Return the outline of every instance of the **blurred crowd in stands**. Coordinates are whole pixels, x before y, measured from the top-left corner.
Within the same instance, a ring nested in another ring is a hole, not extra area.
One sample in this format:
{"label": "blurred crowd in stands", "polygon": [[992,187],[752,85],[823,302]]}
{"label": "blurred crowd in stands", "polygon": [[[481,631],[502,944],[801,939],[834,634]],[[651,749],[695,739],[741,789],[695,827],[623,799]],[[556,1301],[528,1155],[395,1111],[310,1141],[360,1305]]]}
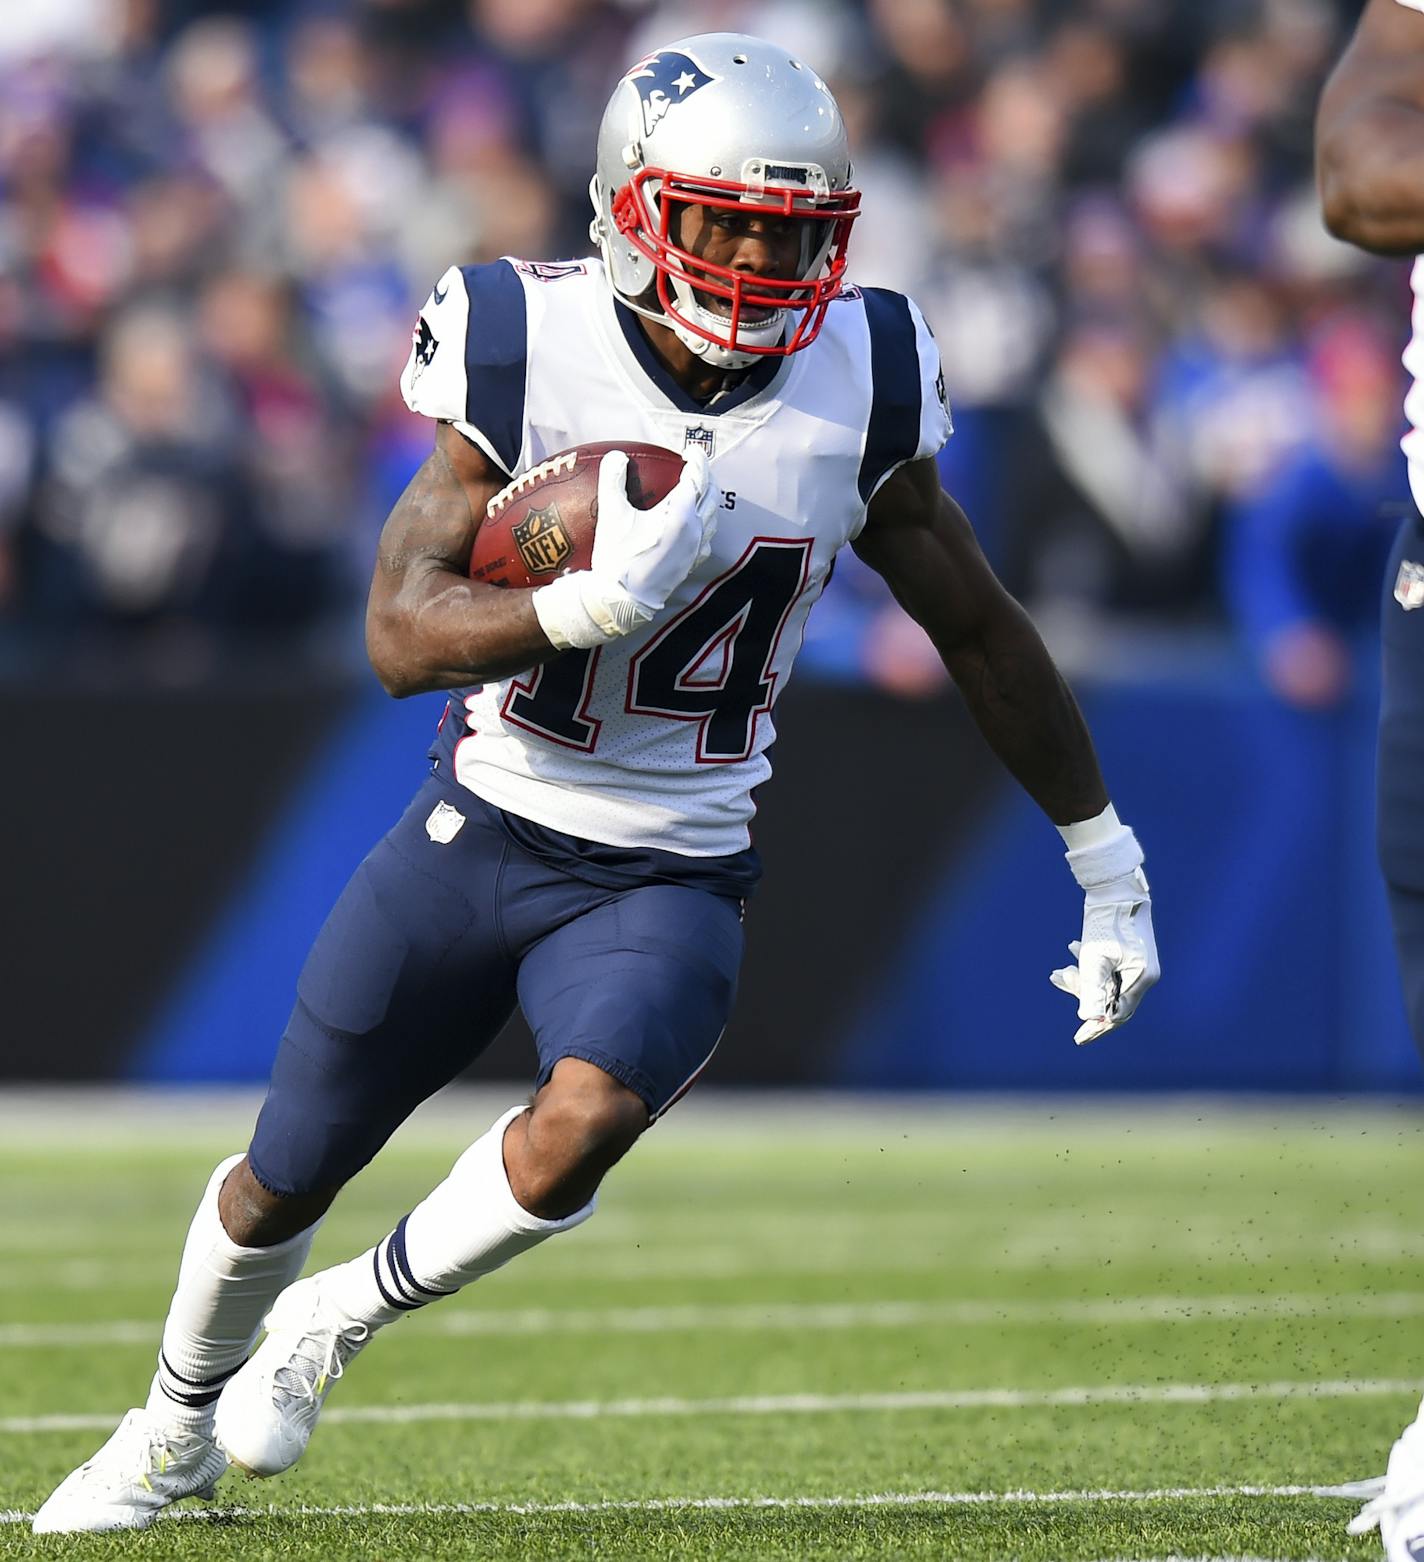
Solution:
{"label": "blurred crowd in stands", "polygon": [[[1336,244],[1321,230],[1311,178],[1313,104],[1358,8],[1325,0],[697,0],[267,0],[217,7],[192,0],[48,0],[0,7],[0,677],[58,664],[90,677],[193,681],[263,663],[294,673],[358,668],[361,606],[379,523],[430,444],[430,427],[405,412],[396,384],[418,302],[449,262],[586,254],[590,157],[602,104],[621,69],[651,46],[700,29],[735,28],[781,40],[829,79],[849,120],[865,208],[850,251],[854,280],[902,288],[920,301],[938,336],[958,431],[942,458],[946,482],[973,516],[989,555],[1071,667],[1126,663],[1236,635],[1281,696],[1308,708],[1339,700],[1367,660],[1386,549],[1409,493],[1398,447],[1407,275]],[[868,678],[909,695],[939,686],[939,665],[867,571],[848,556],[813,618],[806,659],[822,676]]]}

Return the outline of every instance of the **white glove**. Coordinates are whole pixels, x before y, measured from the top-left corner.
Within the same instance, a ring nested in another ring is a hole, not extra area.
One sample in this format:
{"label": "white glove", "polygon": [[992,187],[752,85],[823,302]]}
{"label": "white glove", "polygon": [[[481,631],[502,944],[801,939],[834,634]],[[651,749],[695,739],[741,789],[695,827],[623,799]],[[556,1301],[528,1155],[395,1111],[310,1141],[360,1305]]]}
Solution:
{"label": "white glove", "polygon": [[688,454],[675,488],[661,501],[647,510],[634,507],[627,495],[628,455],[620,450],[608,453],[600,464],[598,476],[598,515],[590,568],[569,573],[533,592],[532,602],[542,630],[557,649],[588,648],[616,639],[651,622],[681,583],[709,556],[721,497],[703,450],[694,447]]}
{"label": "white glove", "polygon": [[1067,852],[1067,860],[1086,896],[1082,936],[1068,945],[1076,964],[1051,972],[1051,983],[1078,999],[1078,1018],[1083,1022],[1073,1037],[1079,1046],[1121,1026],[1130,1018],[1145,993],[1161,976],[1152,924],[1149,885],[1141,870],[1142,852],[1131,830],[1118,824],[1113,813],[1110,826],[1095,844]]}

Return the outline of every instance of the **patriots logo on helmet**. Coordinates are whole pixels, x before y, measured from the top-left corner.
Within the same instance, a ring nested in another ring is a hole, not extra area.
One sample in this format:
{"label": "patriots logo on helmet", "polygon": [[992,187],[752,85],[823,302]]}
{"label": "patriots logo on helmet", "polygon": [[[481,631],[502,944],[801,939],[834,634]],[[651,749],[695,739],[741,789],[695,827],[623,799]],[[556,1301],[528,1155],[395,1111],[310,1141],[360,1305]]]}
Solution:
{"label": "patriots logo on helmet", "polygon": [[672,108],[718,78],[705,71],[690,55],[675,51],[660,51],[638,62],[625,78],[633,83],[639,92],[642,108],[645,134],[650,134]]}

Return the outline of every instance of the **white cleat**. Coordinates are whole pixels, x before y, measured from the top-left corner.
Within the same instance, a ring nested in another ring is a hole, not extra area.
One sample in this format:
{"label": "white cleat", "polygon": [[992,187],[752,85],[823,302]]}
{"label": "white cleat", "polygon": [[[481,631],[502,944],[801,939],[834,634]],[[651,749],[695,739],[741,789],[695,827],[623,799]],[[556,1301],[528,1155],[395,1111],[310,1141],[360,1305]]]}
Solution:
{"label": "white cleat", "polygon": [[1387,1562],[1424,1562],[1424,1427],[1416,1422],[1405,1429],[1392,1448],[1383,1490],[1363,1507],[1346,1529],[1350,1535],[1361,1535],[1378,1526]]}
{"label": "white cleat", "polygon": [[266,1338],[246,1364],[228,1381],[217,1404],[216,1439],[233,1463],[251,1475],[265,1478],[282,1473],[296,1463],[304,1452],[327,1395],[348,1364],[370,1338],[370,1328],[338,1311],[322,1294],[319,1275],[294,1283],[281,1293],[265,1321]]}
{"label": "white cleat", "polygon": [[63,1480],[35,1515],[32,1526],[36,1534],[89,1533],[146,1528],[167,1505],[192,1496],[210,1498],[229,1461],[211,1437],[171,1427],[146,1410],[132,1409],[97,1453]]}

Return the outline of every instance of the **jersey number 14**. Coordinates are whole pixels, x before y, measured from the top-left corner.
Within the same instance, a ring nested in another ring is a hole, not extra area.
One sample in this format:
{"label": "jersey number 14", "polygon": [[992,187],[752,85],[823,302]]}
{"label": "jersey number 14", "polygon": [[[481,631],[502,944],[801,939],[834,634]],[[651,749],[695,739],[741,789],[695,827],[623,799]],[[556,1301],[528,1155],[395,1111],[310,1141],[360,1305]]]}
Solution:
{"label": "jersey number 14", "polygon": [[[698,723],[696,758],[701,763],[726,763],[747,759],[753,750],[757,718],[772,707],[778,676],[771,667],[783,628],[808,579],[811,543],[806,539],[756,538],[732,569],[708,585],[689,606],[662,627],[629,662],[625,708],[629,713]],[[501,710],[505,720],[547,740],[585,752],[596,749],[601,723],[589,715],[598,669],[600,651],[570,651],[541,666],[526,680],[515,680]]]}

